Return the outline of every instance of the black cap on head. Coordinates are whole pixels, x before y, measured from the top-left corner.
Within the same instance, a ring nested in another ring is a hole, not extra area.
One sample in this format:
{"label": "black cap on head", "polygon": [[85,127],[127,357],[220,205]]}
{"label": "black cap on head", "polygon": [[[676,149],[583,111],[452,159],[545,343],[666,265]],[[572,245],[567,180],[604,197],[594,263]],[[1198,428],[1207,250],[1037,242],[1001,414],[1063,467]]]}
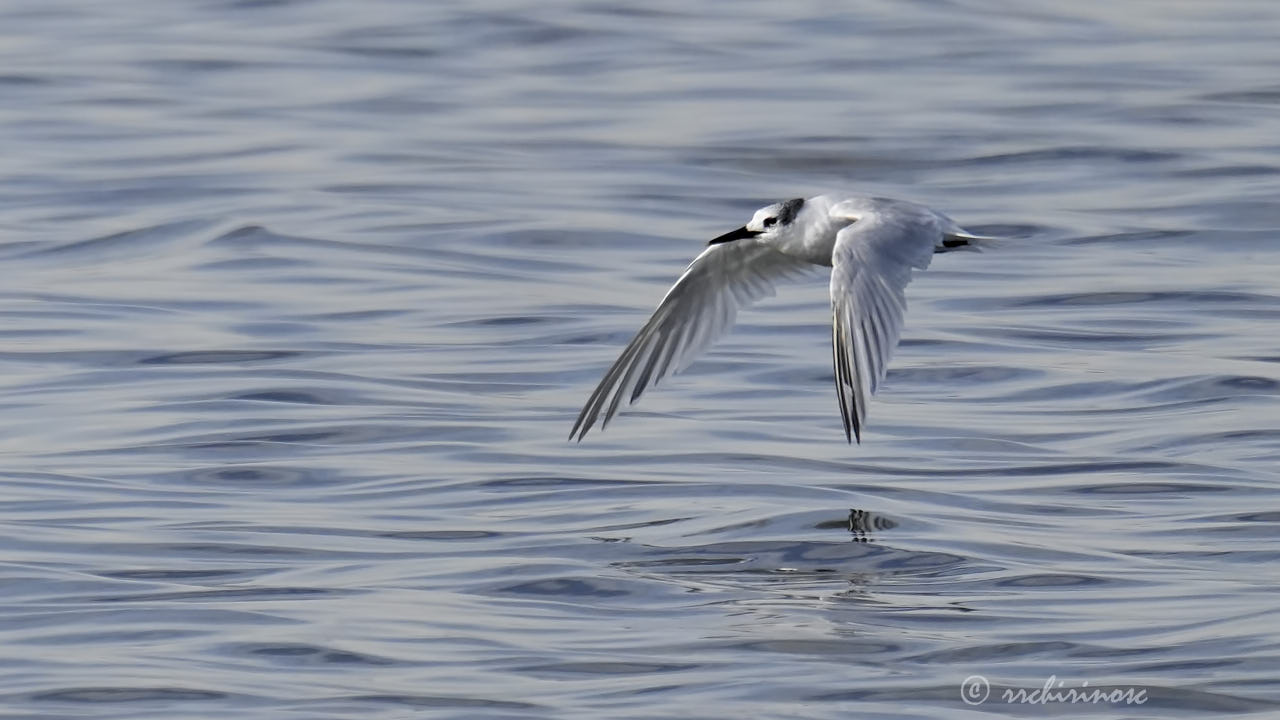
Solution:
{"label": "black cap on head", "polygon": [[793,221],[805,202],[805,198],[795,198],[783,202],[777,215],[778,224],[786,225]]}

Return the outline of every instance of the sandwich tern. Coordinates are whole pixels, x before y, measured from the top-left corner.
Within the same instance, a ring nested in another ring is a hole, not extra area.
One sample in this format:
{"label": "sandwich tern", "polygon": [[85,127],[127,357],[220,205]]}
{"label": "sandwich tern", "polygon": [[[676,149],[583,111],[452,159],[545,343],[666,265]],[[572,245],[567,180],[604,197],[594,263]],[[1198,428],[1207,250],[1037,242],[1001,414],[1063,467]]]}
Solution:
{"label": "sandwich tern", "polygon": [[927,269],[933,254],[956,249],[975,249],[995,239],[970,234],[945,215],[913,202],[859,195],[795,198],[760,208],[746,225],[712,239],[668,291],[652,315],[611,366],[582,409],[568,437],[580,441],[599,419],[603,431],[625,398],[633,404],[649,385],[683,369],[732,325],[738,309],[774,293],[774,282],[816,266],[830,267],[834,381],[847,442],[861,441],[868,396],[875,393],[885,374],[889,357],[898,341],[906,305],[905,290],[914,269]]}

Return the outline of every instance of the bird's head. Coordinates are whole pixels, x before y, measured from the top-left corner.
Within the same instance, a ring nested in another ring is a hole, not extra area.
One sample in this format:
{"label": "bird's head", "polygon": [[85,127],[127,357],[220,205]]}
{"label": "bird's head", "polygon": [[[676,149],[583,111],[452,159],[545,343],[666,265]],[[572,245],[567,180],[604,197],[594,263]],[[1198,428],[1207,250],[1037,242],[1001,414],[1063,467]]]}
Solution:
{"label": "bird's head", "polygon": [[756,211],[751,220],[744,226],[711,240],[708,244],[712,245],[749,238],[757,238],[766,242],[774,241],[790,233],[796,227],[792,224],[806,201],[802,198],[795,198],[767,206]]}

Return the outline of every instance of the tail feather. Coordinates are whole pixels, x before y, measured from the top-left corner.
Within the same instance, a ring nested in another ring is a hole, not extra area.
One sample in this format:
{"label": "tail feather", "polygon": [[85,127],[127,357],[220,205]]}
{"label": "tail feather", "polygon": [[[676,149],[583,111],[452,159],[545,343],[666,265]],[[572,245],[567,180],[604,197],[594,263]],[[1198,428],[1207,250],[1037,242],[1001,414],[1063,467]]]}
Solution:
{"label": "tail feather", "polygon": [[1003,238],[974,235],[958,231],[944,233],[942,243],[935,249],[935,253],[947,252],[957,250],[980,251],[998,245],[1003,242]]}

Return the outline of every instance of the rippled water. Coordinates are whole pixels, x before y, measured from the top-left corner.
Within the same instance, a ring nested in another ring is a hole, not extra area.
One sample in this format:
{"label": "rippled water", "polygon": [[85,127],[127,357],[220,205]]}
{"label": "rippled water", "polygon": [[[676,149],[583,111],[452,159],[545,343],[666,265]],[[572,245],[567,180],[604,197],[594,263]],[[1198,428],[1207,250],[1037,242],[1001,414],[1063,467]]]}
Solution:
{"label": "rippled water", "polygon": [[[1045,716],[1146,717],[1280,714],[1280,332],[1280,42],[1280,8],[1269,0],[1200,3],[941,0],[849,4],[744,2],[62,2],[0,2],[0,451],[0,692],[6,717],[615,718]],[[1012,238],[992,253],[943,255],[911,286],[907,330],[860,446],[845,445],[831,385],[825,280],[797,284],[751,312],[714,352],[579,445],[564,438],[595,381],[701,243],[770,201],[827,190],[860,190],[928,202],[973,230]],[[1046,684],[1143,690],[1145,703],[1017,705],[1001,695]],[[979,674],[990,683],[986,703],[970,703],[960,683]]]}

